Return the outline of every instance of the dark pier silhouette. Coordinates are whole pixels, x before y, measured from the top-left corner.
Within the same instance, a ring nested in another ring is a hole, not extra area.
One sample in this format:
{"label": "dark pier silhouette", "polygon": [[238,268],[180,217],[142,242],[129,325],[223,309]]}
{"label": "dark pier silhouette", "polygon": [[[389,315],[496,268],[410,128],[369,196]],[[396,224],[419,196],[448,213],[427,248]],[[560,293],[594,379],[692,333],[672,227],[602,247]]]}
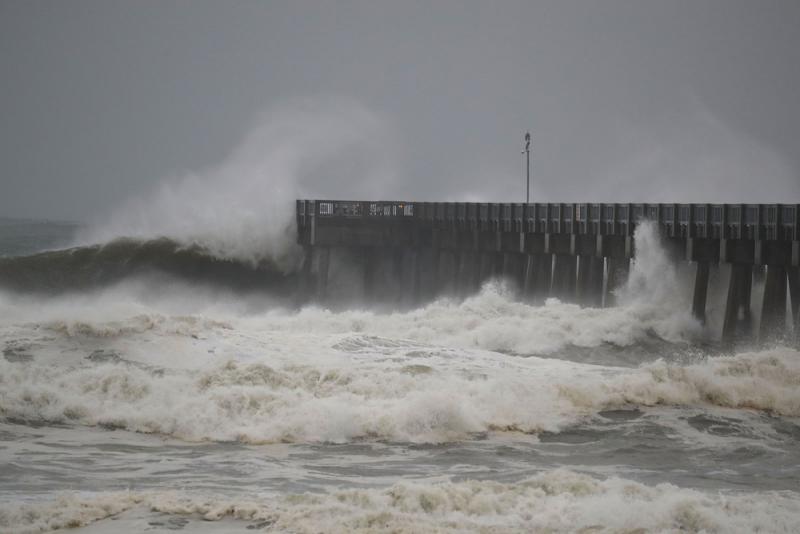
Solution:
{"label": "dark pier silhouette", "polygon": [[[511,282],[522,299],[538,300],[551,296],[588,306],[614,306],[614,290],[624,283],[636,253],[633,237],[637,223],[648,219],[657,225],[664,246],[675,262],[689,262],[696,267],[691,310],[700,321],[706,321],[709,280],[713,271],[729,276],[722,329],[722,342],[732,343],[740,339],[800,337],[800,204],[567,204],[447,203],[380,201],[297,200],[298,241],[305,249],[303,280],[310,297],[325,300],[329,292],[329,273],[332,251],[342,253],[362,267],[364,296],[386,302],[411,304],[443,294],[465,295],[477,290],[485,279],[503,276]],[[764,280],[762,301],[755,303],[753,285]],[[754,328],[753,309],[761,314],[759,324]]]}

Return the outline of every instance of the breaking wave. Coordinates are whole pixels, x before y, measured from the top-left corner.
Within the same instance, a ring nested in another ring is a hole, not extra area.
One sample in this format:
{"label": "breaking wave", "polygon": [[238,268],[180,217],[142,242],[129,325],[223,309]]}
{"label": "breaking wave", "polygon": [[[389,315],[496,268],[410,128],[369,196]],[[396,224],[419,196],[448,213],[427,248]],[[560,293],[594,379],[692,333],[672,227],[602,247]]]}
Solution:
{"label": "breaking wave", "polygon": [[[16,420],[81,424],[168,435],[190,441],[294,442],[350,442],[364,439],[421,442],[442,442],[466,439],[480,433],[504,431],[531,433],[560,431],[609,409],[658,406],[720,407],[761,411],[779,416],[800,417],[800,352],[786,348],[713,357],[689,365],[661,360],[634,368],[597,366],[552,359],[510,357],[485,351],[449,349],[380,339],[345,337],[321,353],[313,335],[306,341],[317,353],[304,355],[302,338],[293,340],[294,350],[287,354],[265,340],[279,334],[267,332],[263,343],[243,345],[250,335],[231,338],[228,349],[209,343],[230,327],[182,323],[186,330],[167,343],[164,331],[180,332],[181,325],[142,322],[141,330],[166,347],[168,354],[142,338],[131,356],[99,349],[72,365],[54,365],[32,359],[20,364],[25,347],[0,361],[0,416]],[[63,325],[53,324],[50,331],[76,336],[114,336],[114,331],[63,330]],[[192,333],[194,326],[206,332],[202,337]]]}
{"label": "breaking wave", "polygon": [[241,522],[239,528],[269,528],[276,531],[307,532],[562,532],[792,532],[800,511],[800,496],[795,492],[721,493],[685,489],[667,483],[651,486],[616,477],[600,480],[568,470],[556,469],[513,483],[471,480],[460,482],[401,482],[386,488],[342,489],[320,494],[276,495],[256,495],[242,498],[196,495],[183,492],[123,492],[102,494],[65,494],[54,502],[0,506],[0,527],[22,533],[32,533],[81,526],[115,516],[115,528],[142,526],[156,514],[185,518],[185,522],[232,520]]}
{"label": "breaking wave", "polygon": [[190,283],[204,283],[241,290],[266,290],[286,294],[288,289],[287,282],[293,282],[293,274],[286,272],[267,259],[257,263],[218,258],[199,245],[184,246],[173,240],[163,238],[145,241],[129,239],[117,239],[105,244],[53,251],[19,257],[0,257],[0,287],[19,292],[54,292],[77,291],[106,287],[130,278],[149,276],[167,275]]}
{"label": "breaking wave", "polygon": [[[558,432],[611,408],[668,405],[756,410],[787,417],[800,417],[800,354],[788,348],[712,357],[684,352],[700,328],[675,288],[677,282],[650,226],[641,224],[637,233],[638,258],[616,308],[594,310],[551,300],[538,307],[516,301],[499,283],[488,283],[479,294],[459,302],[442,299],[408,312],[382,313],[360,310],[336,312],[312,306],[296,312],[273,307],[240,310],[245,294],[198,296],[196,284],[142,299],[127,287],[39,300],[0,295],[0,312],[10,322],[0,328],[4,357],[0,362],[0,416],[13,419],[100,426],[167,435],[190,441],[293,442],[349,442],[359,440],[447,442],[489,432]],[[108,245],[6,260],[21,281],[51,271],[89,284],[153,270],[250,289],[269,286],[284,291],[292,278],[271,267],[215,259],[196,249],[185,249],[168,240],[141,242],[119,240]],[[635,358],[622,364],[607,355],[596,366],[568,357],[574,347],[603,350],[607,347],[628,347]],[[647,343],[662,343],[652,351]]]}
{"label": "breaking wave", "polygon": [[289,270],[297,264],[299,247],[295,244],[295,200],[311,193],[317,197],[362,195],[373,198],[385,194],[387,189],[403,181],[393,179],[390,130],[383,118],[349,98],[298,98],[266,111],[253,125],[252,129],[224,160],[215,166],[166,178],[153,189],[99,217],[78,236],[78,245],[105,243],[124,237],[145,241],[167,237],[185,246],[200,246],[214,257],[256,264],[266,261],[279,265],[282,270]]}

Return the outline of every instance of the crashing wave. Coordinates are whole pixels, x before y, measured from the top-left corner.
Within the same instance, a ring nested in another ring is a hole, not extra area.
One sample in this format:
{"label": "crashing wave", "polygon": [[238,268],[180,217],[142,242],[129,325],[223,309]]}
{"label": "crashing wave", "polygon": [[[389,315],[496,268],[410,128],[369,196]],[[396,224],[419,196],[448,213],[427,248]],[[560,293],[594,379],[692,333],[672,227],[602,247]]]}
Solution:
{"label": "crashing wave", "polygon": [[[76,423],[163,434],[190,441],[294,442],[349,442],[363,439],[420,442],[442,442],[467,439],[478,433],[505,431],[532,433],[560,431],[610,409],[653,406],[718,407],[761,411],[780,416],[799,417],[800,409],[800,352],[787,348],[717,357],[689,365],[659,361],[631,369],[606,367],[539,358],[520,359],[482,353],[412,350],[382,357],[332,352],[318,360],[281,355],[265,345],[257,361],[216,363],[212,353],[188,369],[152,366],[158,360],[170,366],[169,357],[152,356],[150,363],[134,364],[124,358],[88,358],[84,363],[67,367],[34,362],[0,361],[0,415],[19,420]],[[191,336],[183,345],[172,341],[169,350],[192,349],[200,341]]]}
{"label": "crashing wave", "polygon": [[208,284],[239,290],[260,289],[285,295],[295,276],[278,268],[275,264],[265,260],[258,263],[216,257],[199,245],[183,245],[171,239],[163,238],[150,240],[118,239],[104,244],[45,252],[28,256],[0,258],[0,287],[21,292],[55,292],[76,291],[106,287],[129,278],[152,276],[169,276],[186,282]]}

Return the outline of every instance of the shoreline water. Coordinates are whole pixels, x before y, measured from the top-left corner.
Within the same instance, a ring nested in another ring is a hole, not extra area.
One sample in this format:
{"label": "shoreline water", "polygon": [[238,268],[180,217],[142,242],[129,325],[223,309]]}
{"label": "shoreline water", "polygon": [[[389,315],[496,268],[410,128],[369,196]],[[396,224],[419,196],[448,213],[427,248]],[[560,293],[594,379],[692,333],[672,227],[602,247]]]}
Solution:
{"label": "shoreline water", "polygon": [[800,352],[783,344],[726,351],[705,340],[679,299],[659,300],[680,278],[663,277],[663,265],[641,266],[636,283],[641,291],[623,299],[618,308],[591,309],[552,300],[539,304],[520,303],[500,282],[487,283],[479,293],[463,300],[439,299],[415,308],[393,311],[286,306],[263,292],[231,291],[176,278],[125,277],[116,283],[58,294],[0,293],[0,531],[39,532],[70,526],[89,533],[117,532],[340,531],[572,531],[582,528],[604,531],[790,531],[800,515]]}

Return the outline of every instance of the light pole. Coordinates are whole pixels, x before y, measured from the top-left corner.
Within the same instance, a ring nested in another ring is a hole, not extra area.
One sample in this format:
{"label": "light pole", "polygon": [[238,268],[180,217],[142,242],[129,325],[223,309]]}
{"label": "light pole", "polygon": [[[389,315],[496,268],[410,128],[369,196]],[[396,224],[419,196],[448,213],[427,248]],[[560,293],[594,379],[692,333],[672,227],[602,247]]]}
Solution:
{"label": "light pole", "polygon": [[531,136],[529,132],[526,132],[525,137],[525,148],[523,152],[526,156],[526,181],[527,185],[526,192],[526,204],[530,203],[530,152]]}

